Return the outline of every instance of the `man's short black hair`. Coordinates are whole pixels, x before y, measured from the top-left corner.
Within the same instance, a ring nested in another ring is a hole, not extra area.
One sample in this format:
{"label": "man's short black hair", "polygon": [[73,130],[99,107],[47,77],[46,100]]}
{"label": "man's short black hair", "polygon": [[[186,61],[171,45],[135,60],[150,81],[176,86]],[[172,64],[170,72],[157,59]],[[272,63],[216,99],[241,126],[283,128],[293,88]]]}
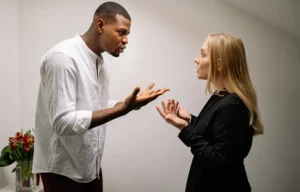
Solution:
{"label": "man's short black hair", "polygon": [[116,15],[120,15],[127,19],[131,21],[131,18],[129,14],[123,6],[115,2],[113,2],[109,1],[111,2],[106,2],[100,5],[95,12],[95,15],[101,17],[103,20],[114,21]]}

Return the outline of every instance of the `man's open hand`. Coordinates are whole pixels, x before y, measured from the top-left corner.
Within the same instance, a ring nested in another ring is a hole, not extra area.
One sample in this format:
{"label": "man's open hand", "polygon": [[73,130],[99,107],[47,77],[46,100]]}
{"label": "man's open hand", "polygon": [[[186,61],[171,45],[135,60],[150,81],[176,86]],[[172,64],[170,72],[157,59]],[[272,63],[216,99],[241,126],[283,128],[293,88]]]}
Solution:
{"label": "man's open hand", "polygon": [[170,90],[169,88],[165,88],[153,90],[151,89],[154,87],[154,83],[151,83],[147,88],[138,95],[139,91],[140,93],[140,88],[138,87],[135,88],[132,94],[127,97],[124,102],[125,108],[125,110],[129,112],[130,111],[134,109],[138,109],[146,105],[157,98],[158,97],[162,95],[166,92]]}

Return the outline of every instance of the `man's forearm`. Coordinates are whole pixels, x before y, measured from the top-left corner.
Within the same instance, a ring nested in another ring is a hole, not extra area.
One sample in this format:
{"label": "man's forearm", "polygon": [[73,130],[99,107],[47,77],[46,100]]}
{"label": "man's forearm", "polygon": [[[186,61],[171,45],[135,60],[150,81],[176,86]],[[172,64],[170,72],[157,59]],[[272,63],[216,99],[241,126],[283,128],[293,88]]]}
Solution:
{"label": "man's forearm", "polygon": [[129,112],[126,108],[123,102],[118,102],[114,107],[98,111],[93,111],[92,114],[92,118],[91,123],[89,129],[93,128],[106,123],[110,121],[126,114]]}
{"label": "man's forearm", "polygon": [[117,106],[124,103],[125,102],[118,102],[114,105]]}

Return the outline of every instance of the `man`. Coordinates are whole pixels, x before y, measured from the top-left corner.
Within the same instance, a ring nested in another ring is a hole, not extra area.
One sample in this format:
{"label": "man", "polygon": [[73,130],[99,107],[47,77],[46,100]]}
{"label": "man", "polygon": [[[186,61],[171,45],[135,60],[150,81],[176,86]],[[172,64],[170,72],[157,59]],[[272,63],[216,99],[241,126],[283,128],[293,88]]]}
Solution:
{"label": "man", "polygon": [[[41,81],[39,91],[36,114],[35,149],[33,164],[33,173],[41,173],[45,192],[84,192],[103,191],[101,164],[105,139],[105,123],[124,115],[135,109],[139,109],[163,94],[170,89],[152,90],[153,83],[139,95],[140,88],[136,87],[133,92],[122,102],[117,102],[109,99],[108,92],[110,71],[106,59],[102,57],[101,53],[106,52],[117,57],[123,52],[128,42],[127,36],[130,31],[131,19],[127,11],[119,4],[112,2],[106,2],[99,6],[94,15],[92,24],[87,32],[81,36],[77,35],[73,38],[60,42],[48,51],[42,59],[41,74]],[[113,106],[107,109],[108,105]]]}

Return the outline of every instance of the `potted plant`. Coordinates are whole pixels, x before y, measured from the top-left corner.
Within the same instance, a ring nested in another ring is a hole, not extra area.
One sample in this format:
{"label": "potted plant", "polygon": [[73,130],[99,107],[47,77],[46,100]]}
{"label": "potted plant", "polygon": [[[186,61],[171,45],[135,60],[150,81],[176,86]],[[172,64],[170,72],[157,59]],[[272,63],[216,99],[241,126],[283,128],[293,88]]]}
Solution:
{"label": "potted plant", "polygon": [[[28,130],[24,135],[22,129],[21,132],[17,132],[14,137],[9,137],[8,141],[8,145],[3,148],[1,152],[0,161],[0,167],[5,167],[10,165],[16,162],[16,166],[13,170],[13,172],[16,172],[16,191],[34,191],[34,175],[32,172],[32,165],[34,149],[34,137],[31,133],[31,130]],[[38,178],[37,182],[39,182],[39,176]]]}

